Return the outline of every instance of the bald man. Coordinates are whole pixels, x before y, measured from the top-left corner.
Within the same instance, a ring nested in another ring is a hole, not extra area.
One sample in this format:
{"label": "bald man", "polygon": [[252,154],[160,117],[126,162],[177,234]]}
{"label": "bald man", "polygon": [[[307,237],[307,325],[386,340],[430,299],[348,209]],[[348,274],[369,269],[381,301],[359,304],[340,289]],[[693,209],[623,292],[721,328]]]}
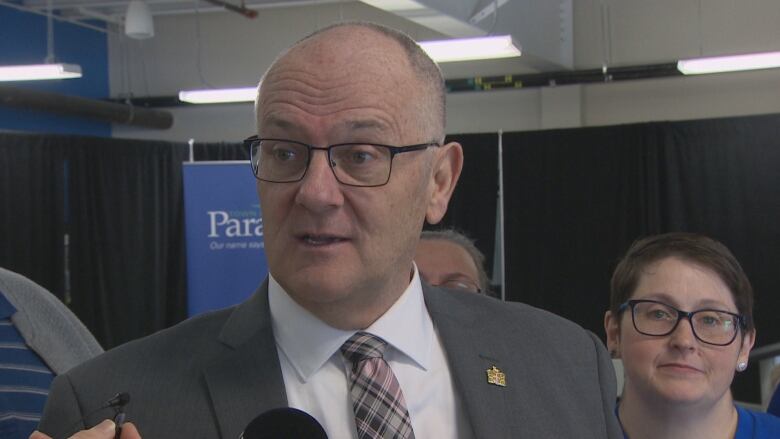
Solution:
{"label": "bald man", "polygon": [[621,438],[614,414],[615,378],[607,352],[596,337],[565,319],[519,304],[505,304],[476,294],[456,294],[422,285],[413,260],[424,221],[435,224],[443,217],[463,164],[462,146],[444,141],[444,81],[438,68],[413,40],[395,30],[366,23],[333,25],[302,40],[278,58],[263,78],[256,106],[258,134],[246,140],[261,202],[269,277],[249,300],[235,307],[200,316],[149,337],[119,347],[55,380],[40,431],[61,438],[77,429],[98,426],[76,437],[111,437],[110,409],[98,410],[118,390],[131,394],[126,417],[135,427],[122,430],[122,439],[144,436],[154,438],[236,438],[254,417],[273,408],[290,406],[309,412],[332,438]]}

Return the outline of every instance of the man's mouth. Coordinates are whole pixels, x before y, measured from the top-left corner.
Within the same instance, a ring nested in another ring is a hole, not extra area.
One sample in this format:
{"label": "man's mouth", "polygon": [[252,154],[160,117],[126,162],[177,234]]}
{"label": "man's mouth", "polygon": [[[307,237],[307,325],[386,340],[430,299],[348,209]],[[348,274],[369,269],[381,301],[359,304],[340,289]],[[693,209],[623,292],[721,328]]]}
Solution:
{"label": "man's mouth", "polygon": [[305,244],[315,246],[322,246],[335,244],[346,241],[345,238],[333,235],[307,234],[303,234],[300,238]]}

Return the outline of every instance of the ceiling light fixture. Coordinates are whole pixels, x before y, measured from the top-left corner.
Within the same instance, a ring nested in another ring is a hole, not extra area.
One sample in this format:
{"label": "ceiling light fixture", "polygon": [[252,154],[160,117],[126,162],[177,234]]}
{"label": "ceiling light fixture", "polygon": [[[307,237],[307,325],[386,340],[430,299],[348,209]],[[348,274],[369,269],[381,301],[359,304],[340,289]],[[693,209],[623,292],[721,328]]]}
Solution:
{"label": "ceiling light fixture", "polygon": [[0,66],[0,81],[22,81],[41,80],[80,78],[83,75],[79,65],[69,64],[38,64],[34,65],[22,65]]}
{"label": "ceiling light fixture", "polygon": [[154,37],[154,27],[152,15],[148,4],[142,0],[132,0],[128,5],[125,17],[125,33],[128,37],[136,39],[146,39]]}
{"label": "ceiling light fixture", "polygon": [[677,64],[678,71],[686,75],[690,75],[729,72],[762,69],[776,68],[780,67],[780,52],[766,52],[760,53],[702,58],[679,60]]}
{"label": "ceiling light fixture", "polygon": [[43,64],[21,65],[12,65],[0,66],[0,82],[17,81],[25,81],[78,78],[82,77],[82,71],[80,65],[72,64],[55,63],[54,48],[53,16],[52,7],[52,0],[47,1],[47,55]]}
{"label": "ceiling light fixture", "polygon": [[253,87],[232,88],[220,89],[183,90],[179,92],[179,101],[195,104],[209,104],[220,103],[243,102],[253,102],[257,95],[257,86]]}
{"label": "ceiling light fixture", "polygon": [[492,59],[515,57],[521,56],[521,50],[513,43],[511,35],[495,36],[455,39],[427,41],[420,42],[419,44],[426,53],[435,61],[440,63],[447,62]]}
{"label": "ceiling light fixture", "polygon": [[[443,40],[420,42],[420,46],[435,62],[446,62],[516,57],[521,55],[521,51],[513,44],[511,36],[492,36],[487,37]],[[195,104],[206,104],[240,102],[253,102],[257,95],[257,87],[246,87],[242,88],[185,90],[179,92],[179,101]]]}

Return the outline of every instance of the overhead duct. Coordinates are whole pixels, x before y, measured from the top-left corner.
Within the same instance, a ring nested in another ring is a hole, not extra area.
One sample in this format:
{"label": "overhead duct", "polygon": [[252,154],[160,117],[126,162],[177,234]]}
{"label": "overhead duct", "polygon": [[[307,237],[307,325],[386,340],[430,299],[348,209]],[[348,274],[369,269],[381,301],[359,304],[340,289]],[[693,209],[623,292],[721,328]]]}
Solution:
{"label": "overhead duct", "polygon": [[[602,83],[670,77],[678,77],[682,75],[678,69],[676,62],[658,64],[592,69],[555,71],[551,72],[527,74],[512,74],[446,79],[445,84],[448,93],[469,92],[485,92],[504,89],[519,89],[584,84]],[[193,104],[181,101],[178,96],[151,96],[131,99],[133,104],[145,107],[165,107],[188,106]]]}
{"label": "overhead duct", "polygon": [[169,129],[173,124],[173,114],[165,110],[149,109],[127,104],[115,103],[31,89],[0,85],[0,105],[54,113],[70,116],[94,119],[106,122],[159,129]]}

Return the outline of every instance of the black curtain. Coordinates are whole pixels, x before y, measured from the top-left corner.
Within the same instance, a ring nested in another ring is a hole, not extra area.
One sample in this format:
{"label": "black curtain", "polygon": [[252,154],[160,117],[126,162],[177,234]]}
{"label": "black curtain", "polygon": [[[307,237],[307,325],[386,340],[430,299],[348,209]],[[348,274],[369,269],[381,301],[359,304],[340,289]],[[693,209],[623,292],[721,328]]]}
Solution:
{"label": "black curtain", "polygon": [[[184,143],[71,136],[3,133],[0,139],[0,266],[19,272],[43,285],[68,304],[105,347],[109,348],[175,324],[186,317],[186,280],[183,207],[182,162],[189,159],[189,146]],[[248,154],[240,143],[195,143],[193,151],[196,160],[247,160]],[[63,245],[67,234],[70,244]]]}
{"label": "black curtain", "polygon": [[453,227],[466,234],[474,240],[477,247],[485,256],[485,263],[489,278],[492,273],[494,246],[495,248],[495,226],[498,186],[498,136],[494,133],[489,134],[464,134],[448,136],[445,142],[459,142],[463,147],[465,160],[460,178],[449,205],[446,215],[438,225],[426,225],[426,229],[433,229]]}
{"label": "black curtain", "polygon": [[[756,291],[754,314],[758,334],[757,346],[780,341],[780,326],[776,325],[780,299],[780,278],[776,274],[780,248],[780,115],[679,122],[649,123],[607,127],[510,133],[504,136],[505,178],[505,198],[508,298],[538,306],[575,321],[604,338],[603,315],[608,306],[609,280],[617,260],[639,236],[671,231],[699,232],[716,238],[728,246],[742,264]],[[736,379],[734,389],[738,400],[758,401],[757,372],[755,366]]]}
{"label": "black curtain", "polygon": [[63,245],[64,233],[63,213],[65,188],[63,183],[65,170],[64,151],[57,141],[45,136],[25,136],[0,132],[0,266],[22,274],[36,281],[62,298],[65,292],[64,259]]}
{"label": "black curtain", "polygon": [[181,164],[187,157],[186,145],[180,143],[94,138],[78,138],[69,148],[70,176],[70,206],[67,219],[71,230],[71,256],[70,260],[73,296],[72,307],[105,346],[112,346],[149,334],[179,321],[186,316],[185,258],[183,230],[183,195]]}
{"label": "black curtain", "polygon": [[[774,314],[780,307],[780,278],[773,273],[780,256],[780,115],[515,133],[504,133],[507,297],[556,312],[603,336],[602,319],[608,303],[608,281],[616,260],[634,239],[646,234],[677,230],[706,233],[726,243],[741,261],[756,290],[756,319],[760,344],[776,342],[780,337]],[[165,328],[184,318],[186,294],[181,163],[190,157],[187,144],[69,136],[11,134],[0,134],[0,264],[34,279],[67,301],[65,266],[70,265],[71,306],[106,348]],[[495,229],[497,159],[496,133],[450,136],[463,144],[466,157],[464,171],[442,224],[459,228],[475,238],[478,246],[492,261]],[[196,160],[246,160],[248,152],[238,143],[194,144]],[[69,261],[66,265],[63,241],[66,232],[70,235]]]}
{"label": "black curtain", "polygon": [[641,236],[670,231],[691,231],[709,235],[727,244],[740,261],[755,287],[758,345],[780,341],[780,333],[773,310],[780,309],[780,279],[774,274],[780,255],[780,171],[780,115],[750,117],[514,133],[504,134],[506,242],[507,246],[507,287],[510,298],[539,306],[574,320],[603,337],[603,313],[608,307],[608,281],[617,260],[633,240]]}
{"label": "black curtain", "polygon": [[[215,142],[210,143],[194,143],[194,161],[220,161],[243,160],[249,160],[250,151],[241,143]],[[247,172],[251,172],[251,168],[247,165]]]}
{"label": "black curtain", "polygon": [[651,149],[657,140],[643,137],[640,126],[618,126],[612,127],[541,131],[504,134],[505,231],[507,300],[525,302],[566,317],[603,336],[603,315],[608,306],[610,275],[617,257],[634,238],[660,230],[657,217],[652,215],[654,199],[646,194],[653,192],[653,166],[655,162]]}

